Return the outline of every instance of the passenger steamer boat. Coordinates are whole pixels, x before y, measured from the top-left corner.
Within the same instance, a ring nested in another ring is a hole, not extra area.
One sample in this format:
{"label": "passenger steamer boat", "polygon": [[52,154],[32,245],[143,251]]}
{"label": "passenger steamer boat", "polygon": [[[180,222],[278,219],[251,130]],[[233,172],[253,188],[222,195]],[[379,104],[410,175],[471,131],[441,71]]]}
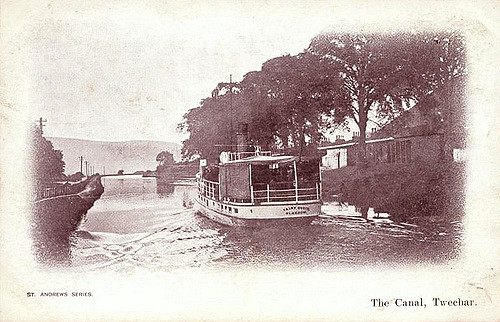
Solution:
{"label": "passenger steamer boat", "polygon": [[205,159],[200,161],[200,171],[197,175],[197,184],[198,190],[197,203],[203,215],[221,224],[233,226],[267,226],[275,224],[295,225],[300,224],[308,224],[321,213],[321,183],[319,163],[319,158],[307,159],[303,157],[280,155],[273,155],[269,152],[221,152],[220,157],[220,163],[207,167]]}

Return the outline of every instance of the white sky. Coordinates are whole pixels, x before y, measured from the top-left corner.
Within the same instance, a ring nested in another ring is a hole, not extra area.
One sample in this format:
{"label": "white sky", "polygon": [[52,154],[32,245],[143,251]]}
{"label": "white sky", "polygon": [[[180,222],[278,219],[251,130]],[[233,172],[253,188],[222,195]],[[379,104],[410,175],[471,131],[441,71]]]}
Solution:
{"label": "white sky", "polygon": [[[258,70],[265,61],[286,53],[295,54],[307,47],[312,38],[324,29],[359,31],[373,31],[429,27],[442,28],[449,25],[446,2],[433,2],[433,15],[429,17],[419,2],[406,2],[404,7],[394,6],[395,2],[295,1],[212,1],[208,4],[204,1],[123,1],[93,0],[73,2],[54,0],[2,0],[2,38],[11,46],[2,49],[4,64],[3,75],[7,76],[6,94],[14,94],[18,97],[6,97],[6,101],[13,101],[26,110],[26,119],[30,122],[41,116],[48,120],[45,135],[113,141],[148,139],[181,142],[183,138],[175,129],[188,109],[197,107],[201,99],[208,97],[219,81],[228,81],[230,73],[237,82],[249,71]],[[374,11],[392,16],[389,21]]]}
{"label": "white sky", "polygon": [[115,141],[145,139],[180,142],[184,138],[175,130],[184,113],[198,105],[201,99],[208,97],[219,81],[228,81],[230,73],[237,82],[249,71],[258,70],[266,60],[287,53],[296,54],[308,46],[311,38],[328,25],[328,17],[315,16],[314,11],[299,13],[274,6],[275,11],[267,12],[254,6],[235,5],[230,3],[208,6],[195,6],[116,4],[108,8],[79,5],[68,12],[67,6],[39,11],[39,16],[31,22],[27,31],[28,71],[30,117],[34,119],[42,116],[48,120],[45,135]]}

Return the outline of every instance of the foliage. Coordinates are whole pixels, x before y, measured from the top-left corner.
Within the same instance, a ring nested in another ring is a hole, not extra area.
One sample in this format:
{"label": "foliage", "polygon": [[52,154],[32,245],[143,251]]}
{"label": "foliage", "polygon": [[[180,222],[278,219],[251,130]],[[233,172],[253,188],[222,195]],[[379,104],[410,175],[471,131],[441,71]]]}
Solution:
{"label": "foliage", "polygon": [[[298,154],[303,154],[305,147],[309,145],[316,146],[323,138],[320,131],[329,125],[324,122],[324,116],[330,113],[339,97],[336,92],[326,90],[338,84],[338,78],[328,74],[316,56],[305,54],[301,54],[294,56],[284,56],[272,59],[263,64],[261,71],[247,74],[242,82],[243,92],[252,99],[253,122],[250,127],[265,128],[267,133],[256,130],[252,132],[275,139],[267,143],[280,148],[289,148]],[[260,141],[266,141],[261,136]]]}
{"label": "foliage", "polygon": [[163,151],[159,153],[156,158],[156,161],[160,162],[160,165],[166,165],[173,164],[174,162],[173,154],[167,151]]}
{"label": "foliage", "polygon": [[257,71],[246,74],[242,82],[236,83],[220,83],[214,91],[215,95],[202,101],[200,106],[185,114],[183,123],[179,124],[179,130],[191,133],[189,139],[183,142],[183,155],[188,156],[199,154],[216,161],[220,150],[229,150],[235,143],[235,130],[240,122],[248,123],[250,144],[272,150],[281,149],[289,149],[298,154],[305,152],[307,146],[315,147],[323,138],[319,131],[325,127],[324,115],[330,113],[335,93],[324,91],[323,86],[332,86],[333,79],[323,72],[315,57],[310,55],[300,55],[296,56],[284,56],[272,59],[264,64],[261,71]]}
{"label": "foliage", "polygon": [[359,207],[368,206],[373,207],[376,212],[384,212],[389,213],[395,218],[402,219],[410,217],[439,216],[444,216],[457,219],[464,214],[465,186],[466,176],[464,163],[431,163],[417,164],[379,164],[370,166],[366,171],[361,171],[356,167],[345,167],[340,169],[330,170],[322,172],[323,182],[323,200],[331,200],[333,195],[338,195],[344,185],[344,194],[348,203]]}
{"label": "foliage", "polygon": [[65,165],[62,151],[54,149],[53,145],[50,141],[43,137],[39,128],[35,126],[31,128],[31,155],[32,165],[31,163],[33,177],[37,185],[65,179],[64,171]]}
{"label": "foliage", "polygon": [[197,154],[201,155],[212,160],[216,160],[218,156],[217,146],[227,146],[231,144],[232,128],[232,124],[233,115],[241,114],[242,107],[237,104],[232,105],[230,95],[226,94],[217,97],[207,98],[202,101],[199,107],[188,111],[184,117],[185,119],[184,123],[179,124],[179,129],[190,133],[189,139],[183,142],[183,146],[182,151],[185,156],[191,156]]}
{"label": "foliage", "polygon": [[449,79],[465,73],[465,41],[461,35],[451,32],[442,32],[437,34],[425,33],[360,34],[344,34],[324,33],[315,37],[307,50],[310,54],[319,56],[331,75],[338,75],[341,80],[341,86],[330,90],[338,91],[345,98],[336,109],[354,121],[360,129],[361,163],[366,159],[365,143],[367,122],[370,110],[379,119],[391,119],[398,115],[412,101],[416,101]]}
{"label": "foliage", "polygon": [[250,142],[268,149],[290,149],[297,154],[302,154],[309,148],[313,149],[325,139],[323,133],[352,119],[360,128],[360,145],[365,153],[360,153],[362,161],[366,158],[365,144],[368,116],[375,115],[378,120],[390,121],[410,105],[451,78],[465,73],[465,43],[462,35],[452,32],[438,33],[344,34],[323,33],[313,38],[307,50],[295,56],[288,55],[274,58],[264,63],[261,70],[247,73],[242,81],[237,83],[219,83],[210,97],[203,100],[200,105],[184,115],[184,120],[178,127],[181,131],[189,132],[190,136],[183,144],[183,154],[187,157],[198,154],[213,160],[217,158],[219,152],[235,144],[234,133],[239,122],[248,123]]}
{"label": "foliage", "polygon": [[68,180],[70,181],[77,182],[75,181],[80,181],[81,179],[85,177],[83,173],[79,171],[73,174],[68,176]]}

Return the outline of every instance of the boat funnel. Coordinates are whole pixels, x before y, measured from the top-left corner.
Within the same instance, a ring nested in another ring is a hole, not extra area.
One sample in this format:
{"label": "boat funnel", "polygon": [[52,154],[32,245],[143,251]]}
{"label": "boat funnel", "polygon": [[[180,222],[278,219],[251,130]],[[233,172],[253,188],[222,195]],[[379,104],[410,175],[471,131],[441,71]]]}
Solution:
{"label": "boat funnel", "polygon": [[248,124],[246,123],[239,123],[238,126],[236,134],[237,144],[237,152],[248,152],[249,145],[248,144]]}

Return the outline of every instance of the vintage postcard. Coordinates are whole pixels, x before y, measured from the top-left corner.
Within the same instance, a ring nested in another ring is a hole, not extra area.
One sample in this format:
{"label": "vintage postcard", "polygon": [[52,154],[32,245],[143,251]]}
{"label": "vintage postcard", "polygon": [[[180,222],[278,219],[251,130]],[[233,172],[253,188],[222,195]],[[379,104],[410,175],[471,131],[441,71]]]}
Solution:
{"label": "vintage postcard", "polygon": [[117,1],[1,0],[0,212],[1,320],[98,320],[254,320],[258,321],[407,320],[475,321],[500,319],[500,221],[498,215],[500,196],[500,63],[500,3],[496,1],[156,1]]}

